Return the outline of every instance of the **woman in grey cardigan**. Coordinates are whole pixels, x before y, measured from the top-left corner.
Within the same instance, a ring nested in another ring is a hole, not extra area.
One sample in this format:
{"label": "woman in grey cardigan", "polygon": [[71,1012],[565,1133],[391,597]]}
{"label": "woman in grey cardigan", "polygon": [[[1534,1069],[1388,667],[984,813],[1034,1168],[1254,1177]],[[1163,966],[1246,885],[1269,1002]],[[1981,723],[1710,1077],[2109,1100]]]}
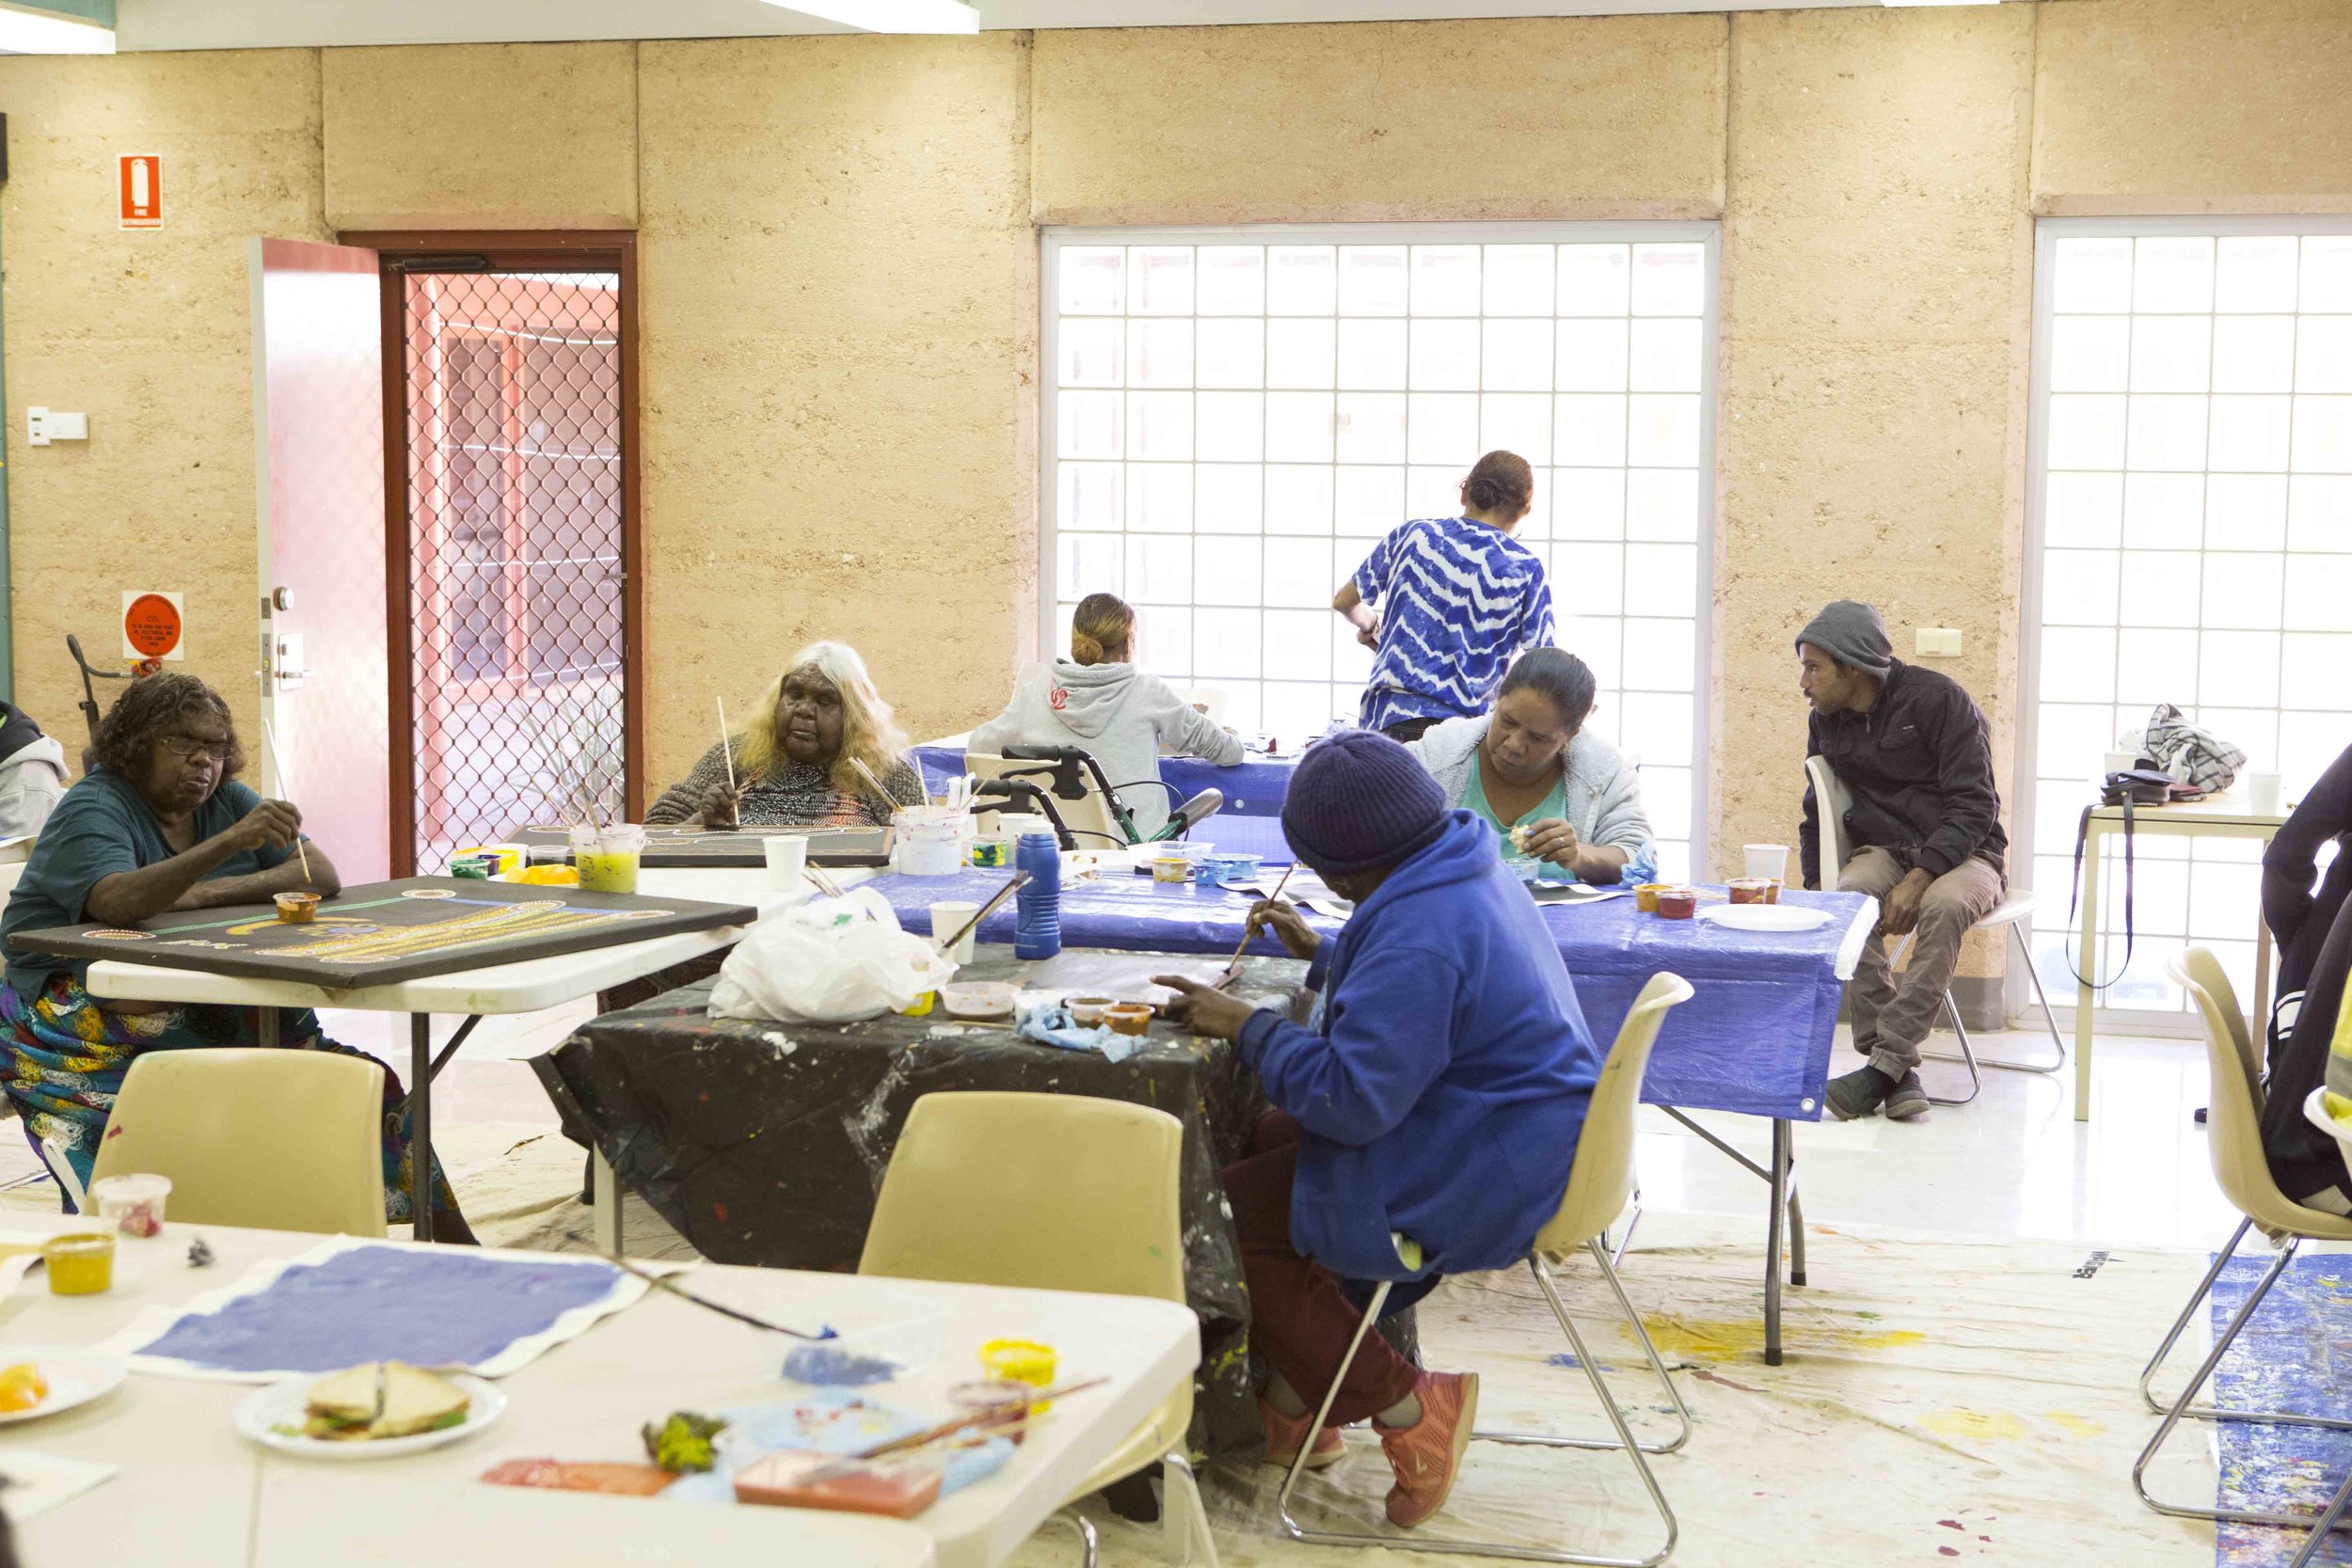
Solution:
{"label": "woman in grey cardigan", "polygon": [[1451,720],[1431,728],[1407,747],[1445,790],[1450,804],[1477,813],[1499,832],[1506,858],[1540,861],[1546,879],[1603,883],[1652,881],[1656,877],[1656,847],[1640,799],[1638,774],[1610,744],[1581,730],[1594,704],[1596,678],[1581,659],[1555,647],[1542,647],[1525,653],[1503,677],[1488,715]]}

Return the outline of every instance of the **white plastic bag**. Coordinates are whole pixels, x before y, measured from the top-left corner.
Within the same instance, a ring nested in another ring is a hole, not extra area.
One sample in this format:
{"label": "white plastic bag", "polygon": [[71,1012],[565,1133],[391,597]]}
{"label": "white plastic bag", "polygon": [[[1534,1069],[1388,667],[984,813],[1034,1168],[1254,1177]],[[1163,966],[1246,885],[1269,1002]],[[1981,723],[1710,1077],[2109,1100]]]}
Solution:
{"label": "white plastic bag", "polygon": [[710,1017],[789,1022],[847,1022],[871,1018],[907,1006],[951,977],[958,966],[925,940],[902,931],[889,904],[880,895],[860,887],[839,899],[817,899],[789,909],[755,925],[725,958],[707,1008]]}

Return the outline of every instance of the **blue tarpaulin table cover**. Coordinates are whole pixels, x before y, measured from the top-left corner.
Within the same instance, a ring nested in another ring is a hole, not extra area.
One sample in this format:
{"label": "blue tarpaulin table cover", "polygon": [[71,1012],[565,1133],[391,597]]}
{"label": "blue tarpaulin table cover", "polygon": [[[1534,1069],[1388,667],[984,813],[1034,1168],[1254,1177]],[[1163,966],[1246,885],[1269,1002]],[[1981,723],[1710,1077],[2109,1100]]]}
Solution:
{"label": "blue tarpaulin table cover", "polygon": [[[1225,797],[1217,814],[1196,828],[1189,836],[1230,851],[1258,854],[1267,860],[1287,863],[1293,856],[1279,826],[1279,814],[1297,756],[1272,758],[1252,754],[1233,768],[1221,768],[1196,758],[1164,757],[1159,760],[1160,778],[1174,791],[1167,796],[1169,806],[1210,787]],[[929,788],[936,796],[947,779],[965,772],[963,745],[942,742],[915,747],[912,755]],[[1136,797],[1154,793],[1149,788],[1123,792],[1132,807]],[[1109,781],[1114,787],[1132,782],[1115,778]]]}
{"label": "blue tarpaulin table cover", "polygon": [[[1830,916],[1827,926],[1798,934],[1742,930],[1706,921],[1670,921],[1640,912],[1630,895],[1595,903],[1543,905],[1594,1037],[1605,1052],[1645,981],[1663,970],[1679,974],[1694,987],[1693,999],[1670,1012],[1651,1057],[1643,1098],[1649,1102],[1790,1119],[1819,1120],[1844,980],[1851,974],[1874,904],[1859,894],[1783,893],[1781,906],[1820,909]],[[1163,883],[1121,869],[1065,881],[1061,893],[1061,939],[1069,947],[1231,955],[1255,896],[1198,883]],[[906,929],[929,932],[929,905],[956,898],[984,904],[1011,875],[1007,870],[967,870],[948,878],[882,876],[866,884],[887,898]],[[980,942],[1011,942],[1016,904],[1009,899],[979,927]],[[1283,952],[1272,934],[1262,933],[1249,951],[1274,957]],[[1311,922],[1329,934],[1339,923],[1311,915]]]}

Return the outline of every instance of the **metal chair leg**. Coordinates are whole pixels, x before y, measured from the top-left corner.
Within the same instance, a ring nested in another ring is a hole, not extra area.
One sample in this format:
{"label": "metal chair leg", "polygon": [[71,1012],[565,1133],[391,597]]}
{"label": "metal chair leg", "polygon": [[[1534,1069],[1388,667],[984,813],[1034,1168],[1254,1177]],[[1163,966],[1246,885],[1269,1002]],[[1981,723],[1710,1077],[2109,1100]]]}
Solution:
{"label": "metal chair leg", "polygon": [[[1530,1255],[1529,1266],[1599,1399],[1616,1437],[1613,1440],[1478,1432],[1473,1439],[1507,1444],[1624,1451],[1635,1467],[1666,1530],[1664,1544],[1647,1557],[1632,1558],[1573,1553],[1511,1544],[1387,1534],[1308,1530],[1299,1525],[1291,1512],[1292,1497],[1305,1470],[1311,1445],[1303,1445],[1287,1474],[1277,1503],[1283,1528],[1293,1539],[1306,1543],[1472,1555],[1586,1565],[1590,1568],[1655,1568],[1670,1555],[1678,1538],[1678,1525],[1645,1455],[1678,1449],[1689,1439],[1690,1415],[1597,1237],[1586,1244],[1640,1342],[1652,1371],[1668,1393],[1681,1428],[1672,1442],[1645,1446],[1635,1437],[1539,1256]],[[1326,1425],[1340,1384],[1358,1354],[1367,1326],[1376,1319],[1390,1289],[1384,1282],[1377,1289],[1316,1414],[1313,1431]]]}
{"label": "metal chair leg", "polygon": [[[1625,1219],[1623,1230],[1610,1251],[1612,1267],[1621,1266],[1625,1253],[1629,1247],[1633,1233],[1644,1212],[1639,1187],[1633,1191],[1631,1208]],[[1607,1232],[1601,1239],[1604,1245],[1608,1244]]]}
{"label": "metal chair leg", "polygon": [[[2162,1415],[2169,1408],[2152,1392],[2154,1377],[2195,1316],[2254,1222],[2249,1217],[2241,1221],[2187,1303],[2169,1328],[2139,1376],[2139,1392],[2150,1412]],[[2248,1410],[2191,1404],[2182,1408],[2184,1418],[2203,1420],[2239,1420],[2352,1431],[2352,1420],[2290,1412]]]}
{"label": "metal chair leg", "polygon": [[1082,1547],[1082,1568],[1099,1568],[1099,1545],[1096,1528],[1089,1519],[1073,1510],[1064,1510],[1054,1516],[1061,1521],[1073,1527],[1079,1535]]}
{"label": "metal chair leg", "polygon": [[[2056,1050],[2055,1058],[2046,1062],[1975,1056],[1948,993],[1946,1000],[1956,1030],[1962,1035],[1963,1051],[1973,1070],[1979,1067],[2046,1075],[2057,1072],[2066,1065],[2068,1057],[2064,1036],[2057,1022],[2025,936],[2023,921],[2010,921],[2008,930],[2024,966]],[[1955,1062],[1964,1058],[1948,1053],[1922,1053],[1929,1059]],[[1957,1103],[1934,1100],[1933,1103]]]}
{"label": "metal chair leg", "polygon": [[1221,1568],[1197,1477],[1186,1454],[1171,1449],[1163,1459],[1162,1540],[1164,1552],[1169,1561],[1188,1564],[1198,1560],[1212,1568]]}
{"label": "metal chair leg", "polygon": [[1944,998],[1944,1009],[1961,1047],[1958,1058],[1943,1053],[1921,1053],[1923,1059],[1960,1060],[1966,1066],[1971,1087],[1964,1096],[1955,1097],[1928,1096],[1931,1104],[1946,1106],[1963,1105],[1972,1101],[1980,1094],[1983,1081],[1965,1026],[1954,997],[1947,991]]}
{"label": "metal chair leg", "polygon": [[[2132,1480],[2135,1492],[2151,1510],[2169,1516],[2224,1522],[2300,1528],[2310,1523],[2308,1516],[2249,1510],[2183,1505],[2158,1499],[2148,1492],[2144,1472],[2166,1440],[2188,1412],[2198,1390],[2202,1387],[2295,1256],[2300,1243],[2298,1238],[2289,1238],[2245,1302],[2232,1317],[2200,1368],[2166,1415],[2133,1465]],[[2341,1423],[2304,1422],[2296,1424],[2337,1424]]]}
{"label": "metal chair leg", "polygon": [[2344,1513],[2348,1503],[2352,1503],[2352,1474],[2347,1474],[2345,1481],[2339,1488],[2328,1508],[2319,1515],[2307,1538],[2289,1563],[2288,1568],[2307,1568]]}

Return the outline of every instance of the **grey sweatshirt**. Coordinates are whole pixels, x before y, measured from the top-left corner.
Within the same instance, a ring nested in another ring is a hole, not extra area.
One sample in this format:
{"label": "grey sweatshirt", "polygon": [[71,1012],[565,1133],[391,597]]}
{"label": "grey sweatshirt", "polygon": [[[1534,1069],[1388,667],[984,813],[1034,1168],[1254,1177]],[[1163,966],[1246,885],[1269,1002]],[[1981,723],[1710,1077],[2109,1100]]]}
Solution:
{"label": "grey sweatshirt", "polygon": [[973,730],[966,744],[973,752],[996,753],[1007,744],[1076,746],[1090,752],[1133,815],[1137,831],[1147,837],[1167,822],[1168,792],[1155,784],[1161,749],[1231,768],[1246,755],[1242,741],[1183,701],[1165,681],[1126,662],[1082,666],[1064,658],[1049,665],[1025,665],[1004,713]]}

